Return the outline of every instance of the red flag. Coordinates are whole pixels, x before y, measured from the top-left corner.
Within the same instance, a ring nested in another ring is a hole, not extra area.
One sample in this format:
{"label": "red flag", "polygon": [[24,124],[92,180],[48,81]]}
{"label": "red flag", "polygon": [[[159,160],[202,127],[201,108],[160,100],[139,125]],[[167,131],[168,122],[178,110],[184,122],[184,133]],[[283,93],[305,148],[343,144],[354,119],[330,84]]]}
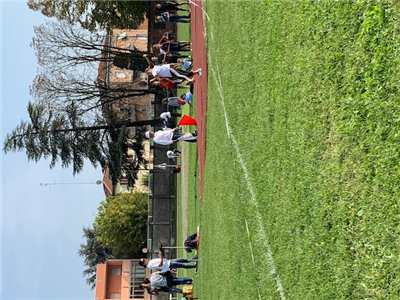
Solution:
{"label": "red flag", "polygon": [[193,125],[197,126],[197,124],[196,119],[193,118],[187,115],[184,115],[180,121],[178,125],[178,126],[189,125]]}

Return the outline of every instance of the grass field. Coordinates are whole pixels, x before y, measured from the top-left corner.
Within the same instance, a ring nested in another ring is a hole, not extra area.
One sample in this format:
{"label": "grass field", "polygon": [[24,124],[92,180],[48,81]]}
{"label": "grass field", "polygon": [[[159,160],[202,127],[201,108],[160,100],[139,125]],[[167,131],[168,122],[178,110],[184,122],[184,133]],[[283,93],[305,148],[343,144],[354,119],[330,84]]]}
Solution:
{"label": "grass field", "polygon": [[[199,274],[195,282],[196,296],[205,299],[400,299],[400,215],[399,211],[400,181],[400,101],[399,97],[400,73],[399,19],[400,1],[206,1],[204,5],[211,21],[206,23],[209,54],[207,152],[203,208],[195,201],[191,202],[189,219],[192,227],[200,224],[201,234]],[[196,165],[196,157],[190,153],[191,165]]]}

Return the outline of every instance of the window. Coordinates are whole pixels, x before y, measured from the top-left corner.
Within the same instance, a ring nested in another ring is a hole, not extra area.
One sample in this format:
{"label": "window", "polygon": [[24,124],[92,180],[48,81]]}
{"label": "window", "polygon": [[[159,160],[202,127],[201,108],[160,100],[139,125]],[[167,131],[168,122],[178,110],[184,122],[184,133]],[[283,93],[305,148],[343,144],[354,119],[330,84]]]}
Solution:
{"label": "window", "polygon": [[139,33],[141,34],[136,34],[136,39],[147,39],[148,37],[148,35],[147,34]]}
{"label": "window", "polygon": [[144,297],[144,290],[139,288],[139,286],[143,281],[145,279],[146,269],[139,265],[137,261],[132,261],[131,266],[131,272],[130,293],[130,299],[143,299]]}
{"label": "window", "polygon": [[146,78],[146,73],[140,71],[136,71],[136,78]]}
{"label": "window", "polygon": [[122,274],[121,269],[122,268],[112,268],[111,271],[111,275],[120,275]]}
{"label": "window", "polygon": [[120,299],[121,297],[120,293],[110,293],[109,298],[110,299]]}
{"label": "window", "polygon": [[115,73],[115,77],[118,78],[126,78],[126,74],[122,71],[116,71]]}

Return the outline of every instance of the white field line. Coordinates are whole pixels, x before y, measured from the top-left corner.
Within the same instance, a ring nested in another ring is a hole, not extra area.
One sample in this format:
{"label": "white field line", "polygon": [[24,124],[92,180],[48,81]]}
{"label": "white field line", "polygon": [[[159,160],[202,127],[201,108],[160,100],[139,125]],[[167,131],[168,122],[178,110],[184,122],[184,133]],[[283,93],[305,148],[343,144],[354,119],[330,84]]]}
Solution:
{"label": "white field line", "polygon": [[[256,268],[254,254],[251,242],[249,231],[248,224],[246,218],[245,219],[246,230],[248,237],[249,241],[250,253],[251,253],[252,261],[255,273],[257,273],[256,270]],[[259,286],[259,280],[256,279],[256,282],[258,294],[260,300],[262,300],[261,294]]]}
{"label": "white field line", "polygon": [[[272,250],[266,237],[265,229],[262,221],[262,217],[259,211],[257,199],[253,189],[247,168],[240,151],[240,148],[235,138],[229,125],[229,121],[225,106],[224,99],[224,94],[222,88],[221,80],[218,69],[218,64],[217,67],[217,74],[214,70],[211,64],[209,66],[215,82],[219,93],[221,97],[221,103],[224,115],[226,128],[229,137],[234,147],[239,162],[242,168],[245,179],[247,184],[247,188],[250,194],[250,202],[254,208],[254,215],[257,221],[258,225],[256,231],[258,237],[256,241],[263,244],[266,250],[265,254],[268,261],[270,269],[270,273],[275,280],[281,299],[282,300],[286,300],[280,277],[276,270]],[[250,236],[248,231],[248,236],[250,241]],[[208,59],[211,61],[210,54]],[[253,259],[254,268],[255,267],[255,263]]]}

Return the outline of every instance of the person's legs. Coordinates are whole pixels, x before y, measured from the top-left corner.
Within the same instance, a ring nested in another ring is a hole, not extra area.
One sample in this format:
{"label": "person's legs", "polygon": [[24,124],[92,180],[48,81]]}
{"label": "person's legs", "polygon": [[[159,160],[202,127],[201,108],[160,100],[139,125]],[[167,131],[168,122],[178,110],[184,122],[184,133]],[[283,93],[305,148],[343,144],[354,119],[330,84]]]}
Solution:
{"label": "person's legs", "polygon": [[196,265],[194,264],[187,264],[179,262],[172,262],[171,260],[170,265],[170,269],[174,269],[181,268],[187,269],[196,268]]}
{"label": "person's legs", "polygon": [[171,74],[175,76],[174,77],[182,78],[188,81],[191,79],[189,78],[183,74],[182,75],[181,71],[179,71],[175,69],[174,70],[171,66],[170,70]]}
{"label": "person's legs", "polygon": [[186,16],[176,15],[170,14],[170,18],[168,19],[172,22],[174,22],[189,23],[190,21],[190,15]]}
{"label": "person's legs", "polygon": [[176,69],[176,71],[180,74],[190,78],[194,76],[195,73],[192,71],[185,71],[181,69]]}
{"label": "person's legs", "polygon": [[193,258],[177,258],[175,259],[171,259],[171,262],[188,263],[193,261]]}
{"label": "person's legs", "polygon": [[180,42],[178,43],[180,47],[184,47],[192,45],[191,44],[191,42]]}
{"label": "person's legs", "polygon": [[171,285],[169,286],[182,285],[187,284],[191,284],[192,282],[192,278],[182,277],[175,277],[171,280],[171,284],[169,283],[167,283]]}
{"label": "person's legs", "polygon": [[172,139],[175,140],[176,140],[182,136],[183,134],[178,132],[174,132]]}
{"label": "person's legs", "polygon": [[173,294],[176,293],[183,293],[182,289],[171,287],[169,289],[169,293]]}
{"label": "person's legs", "polygon": [[191,49],[186,46],[184,47],[180,47],[176,50],[174,51],[180,52],[184,52],[193,51]]}

